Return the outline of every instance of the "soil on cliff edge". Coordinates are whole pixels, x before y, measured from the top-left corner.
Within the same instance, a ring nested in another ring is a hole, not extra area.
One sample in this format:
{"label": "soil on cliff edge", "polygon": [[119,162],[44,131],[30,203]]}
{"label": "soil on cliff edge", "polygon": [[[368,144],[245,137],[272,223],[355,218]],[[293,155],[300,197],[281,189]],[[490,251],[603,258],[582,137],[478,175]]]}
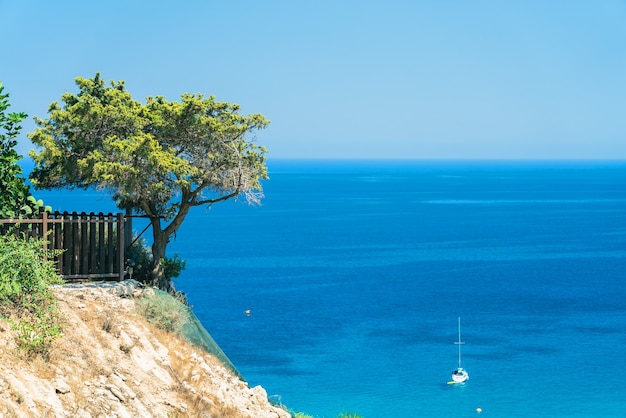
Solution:
{"label": "soil on cliff edge", "polygon": [[156,328],[135,312],[135,301],[132,297],[122,298],[98,288],[58,288],[53,291],[58,298],[63,322],[63,336],[54,342],[47,361],[40,357],[29,357],[16,346],[14,333],[5,321],[0,322],[0,417],[203,417],[290,418],[291,414],[269,403],[264,389],[259,386],[251,388],[222,365],[216,358],[175,335]]}

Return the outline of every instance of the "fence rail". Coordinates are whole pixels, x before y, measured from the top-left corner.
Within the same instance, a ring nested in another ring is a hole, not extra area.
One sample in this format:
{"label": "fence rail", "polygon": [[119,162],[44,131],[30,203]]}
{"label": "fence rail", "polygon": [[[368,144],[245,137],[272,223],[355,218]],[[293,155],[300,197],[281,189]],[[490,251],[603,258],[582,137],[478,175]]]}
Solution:
{"label": "fence rail", "polygon": [[55,262],[59,273],[63,279],[68,281],[92,279],[116,280],[120,281],[124,279],[125,271],[125,254],[127,234],[125,230],[127,221],[123,213],[116,214],[64,212],[58,212],[48,213],[42,210],[37,217],[18,219],[0,219],[0,232],[6,233],[10,230],[30,236],[43,238],[45,249],[56,250],[62,250],[61,254],[55,257]]}

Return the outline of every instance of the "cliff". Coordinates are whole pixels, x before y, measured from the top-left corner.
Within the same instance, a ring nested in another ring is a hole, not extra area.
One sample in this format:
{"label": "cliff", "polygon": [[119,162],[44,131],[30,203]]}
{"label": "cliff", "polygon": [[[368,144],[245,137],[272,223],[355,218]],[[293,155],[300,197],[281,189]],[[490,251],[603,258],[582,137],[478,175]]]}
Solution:
{"label": "cliff", "polygon": [[54,290],[64,323],[63,336],[55,341],[47,359],[38,356],[29,357],[17,347],[14,333],[6,322],[0,321],[0,410],[0,417],[211,417],[289,418],[291,414],[269,403],[264,389],[259,386],[251,388],[232,373],[216,358],[175,335],[154,327],[135,311],[136,298],[121,297],[97,287],[66,288],[61,287]]}

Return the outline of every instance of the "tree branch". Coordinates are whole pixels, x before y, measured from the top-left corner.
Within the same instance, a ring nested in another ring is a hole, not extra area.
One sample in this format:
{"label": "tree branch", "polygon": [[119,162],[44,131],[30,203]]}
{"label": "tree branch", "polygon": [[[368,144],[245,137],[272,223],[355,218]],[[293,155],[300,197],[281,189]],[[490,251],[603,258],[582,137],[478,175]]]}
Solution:
{"label": "tree branch", "polygon": [[198,206],[208,204],[206,205],[211,205],[215,203],[227,200],[236,196],[240,193],[240,191],[238,187],[236,190],[226,195],[224,195],[220,197],[212,199],[206,199],[201,201],[197,201],[192,204],[194,206]]}

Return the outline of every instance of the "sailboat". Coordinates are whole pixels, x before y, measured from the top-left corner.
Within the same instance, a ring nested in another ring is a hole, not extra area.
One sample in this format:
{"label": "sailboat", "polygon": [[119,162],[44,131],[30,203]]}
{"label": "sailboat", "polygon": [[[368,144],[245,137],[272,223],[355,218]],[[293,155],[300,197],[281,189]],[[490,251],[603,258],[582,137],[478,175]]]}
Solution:
{"label": "sailboat", "polygon": [[458,321],[458,341],[453,343],[458,345],[458,368],[452,372],[452,381],[449,381],[448,384],[458,384],[463,383],[469,380],[469,375],[467,371],[462,367],[461,356],[461,345],[465,344],[461,340],[461,320],[459,316]]}

